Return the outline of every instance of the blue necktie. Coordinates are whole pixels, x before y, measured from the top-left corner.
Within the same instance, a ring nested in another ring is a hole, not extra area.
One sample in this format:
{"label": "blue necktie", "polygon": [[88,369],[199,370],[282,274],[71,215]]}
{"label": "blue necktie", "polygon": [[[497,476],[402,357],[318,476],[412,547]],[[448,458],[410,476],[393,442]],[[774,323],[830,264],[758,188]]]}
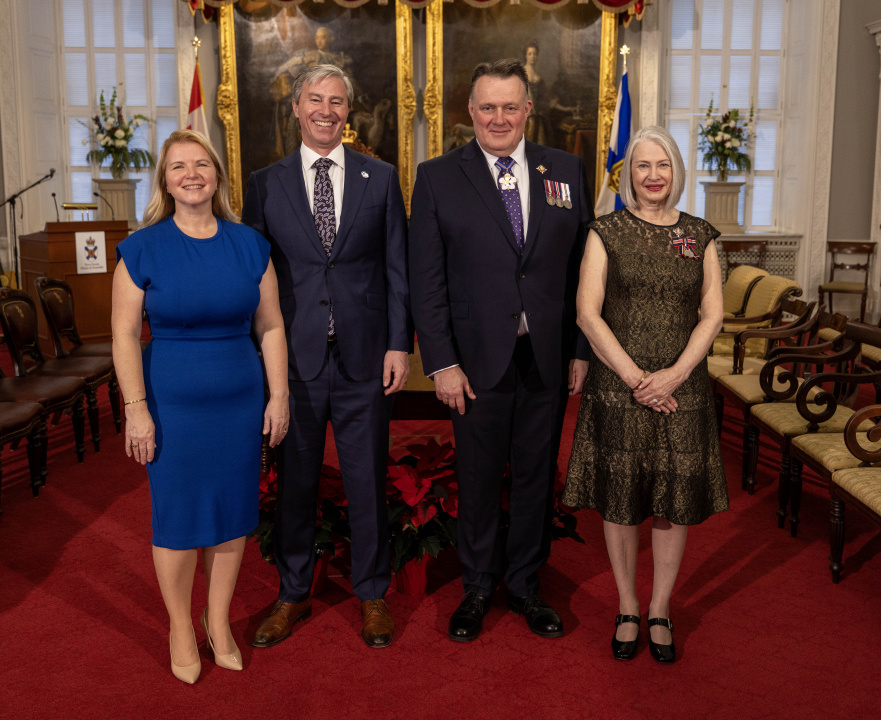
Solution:
{"label": "blue necktie", "polygon": [[518,249],[522,252],[524,246],[523,231],[523,221],[520,194],[516,181],[510,171],[515,163],[514,159],[510,157],[497,159],[495,165],[499,170],[497,184],[503,199],[508,217],[512,225],[517,242]]}
{"label": "blue necktie", "polygon": [[[329,175],[329,168],[334,162],[327,158],[319,158],[313,165],[316,170],[314,189],[313,206],[314,222],[323,246],[328,256],[331,254],[336,233],[333,187]],[[328,337],[335,337],[335,328],[332,305],[329,314]]]}

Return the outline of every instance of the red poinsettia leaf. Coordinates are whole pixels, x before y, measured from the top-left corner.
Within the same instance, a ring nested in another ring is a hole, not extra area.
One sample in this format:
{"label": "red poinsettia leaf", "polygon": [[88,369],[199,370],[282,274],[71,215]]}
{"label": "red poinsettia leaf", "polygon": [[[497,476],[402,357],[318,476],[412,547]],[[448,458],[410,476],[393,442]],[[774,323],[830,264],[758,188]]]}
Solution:
{"label": "red poinsettia leaf", "polygon": [[435,504],[419,503],[413,507],[410,518],[411,523],[417,528],[433,519],[438,513],[438,509]]}
{"label": "red poinsettia leaf", "polygon": [[398,465],[389,468],[389,476],[391,479],[391,484],[400,491],[402,499],[411,507],[417,504],[427,493],[430,489],[431,485],[418,475],[415,469],[407,465]]}
{"label": "red poinsettia leaf", "polygon": [[458,494],[442,499],[440,501],[442,509],[453,518],[457,518],[459,501]]}

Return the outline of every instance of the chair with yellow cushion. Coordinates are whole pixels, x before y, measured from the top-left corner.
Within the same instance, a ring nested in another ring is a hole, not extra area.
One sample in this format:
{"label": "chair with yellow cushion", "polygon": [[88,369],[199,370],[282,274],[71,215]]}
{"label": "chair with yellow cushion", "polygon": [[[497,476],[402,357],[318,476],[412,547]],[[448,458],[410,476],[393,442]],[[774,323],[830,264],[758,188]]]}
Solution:
{"label": "chair with yellow cushion", "polygon": [[[845,331],[845,339],[839,352],[819,358],[816,352],[811,352],[813,346],[786,355],[787,362],[830,365],[833,371],[819,373],[805,380],[799,387],[795,397],[795,403],[775,401],[754,405],[750,412],[748,441],[749,469],[747,480],[748,489],[754,486],[760,433],[780,447],[781,453],[781,465],[778,489],[778,526],[782,528],[788,513],[792,537],[797,535],[801,493],[801,461],[795,459],[796,471],[792,472],[791,444],[795,438],[806,434],[827,433],[842,433],[848,420],[852,415],[859,384],[877,381],[881,375],[876,373],[868,374],[859,363],[860,331],[850,322]],[[775,400],[779,394],[772,386],[771,361],[760,374],[763,390]],[[782,374],[775,379],[795,384],[795,377],[785,378]]]}
{"label": "chair with yellow cushion", "polygon": [[741,265],[731,270],[723,289],[723,310],[726,317],[743,316],[750,293],[760,278],[770,275],[766,270],[748,265]]}
{"label": "chair with yellow cushion", "polygon": [[[799,297],[803,294],[800,286],[793,280],[779,276],[771,275],[760,277],[749,296],[743,317],[725,318],[722,330],[713,341],[708,360],[708,370],[711,377],[731,373],[735,334],[741,330],[779,325],[783,318],[782,301],[788,297]],[[745,346],[745,357],[764,359],[770,346],[767,340],[760,338],[752,338]],[[744,371],[757,371],[761,364],[745,360]]]}
{"label": "chair with yellow cushion", "polygon": [[[813,481],[809,475],[804,478],[810,483],[826,489],[830,488],[832,476],[836,471],[860,466],[860,461],[848,450],[845,440],[845,430],[838,433],[806,434],[793,439],[790,450],[790,496],[791,520],[795,517],[797,526],[803,477],[802,468],[805,464],[819,476],[819,482]],[[861,353],[854,375],[838,377],[837,383],[847,383],[851,386],[872,383],[877,397],[881,388],[881,373],[878,368],[870,368],[863,360],[868,341],[881,344],[881,330],[855,322],[847,324],[844,334],[849,341],[860,342]],[[881,449],[881,443],[871,441],[864,432],[859,432],[860,445],[873,451]],[[782,516],[779,521],[782,525]]]}
{"label": "chair with yellow cushion", "polygon": [[870,405],[856,412],[846,426],[844,435],[846,447],[858,462],[857,466],[846,467],[832,473],[830,485],[831,510],[830,515],[830,568],[833,582],[838,584],[843,566],[843,551],[845,532],[845,508],[850,507],[881,527],[881,444],[867,442],[863,432],[865,422],[871,426],[867,437],[877,440],[881,437],[881,405]]}
{"label": "chair with yellow cushion", "polygon": [[[829,307],[831,312],[833,295],[837,293],[854,294],[861,295],[859,322],[864,322],[867,301],[869,269],[874,252],[875,244],[871,242],[831,241],[827,243],[827,250],[831,256],[831,264],[829,281],[819,286],[819,302],[823,302],[825,293],[829,293]],[[836,271],[847,271],[863,274],[862,281],[849,281],[835,280]],[[859,261],[864,257],[865,262]]]}
{"label": "chair with yellow cushion", "polygon": [[[777,400],[793,402],[805,365],[791,366],[786,359],[775,359],[788,353],[801,351],[814,326],[819,322],[819,313],[813,312],[816,303],[805,304],[799,300],[789,301],[784,304],[792,309],[799,305],[805,308],[805,313],[787,326],[743,331],[737,334],[735,349],[740,349],[748,338],[764,336],[770,342],[778,345],[770,351],[769,361],[760,360],[763,365],[774,360],[772,381],[779,394]],[[749,415],[751,406],[771,400],[762,387],[758,369],[751,374],[743,374],[741,364],[745,358],[735,353],[733,372],[712,379],[712,385],[720,431],[722,415],[726,404],[742,416],[743,454],[742,486],[744,490],[752,491],[752,487],[747,485],[748,468],[746,451],[748,442]],[[787,373],[795,373],[797,384],[776,381],[778,376],[788,379]],[[839,316],[842,327],[846,321],[845,316]]]}

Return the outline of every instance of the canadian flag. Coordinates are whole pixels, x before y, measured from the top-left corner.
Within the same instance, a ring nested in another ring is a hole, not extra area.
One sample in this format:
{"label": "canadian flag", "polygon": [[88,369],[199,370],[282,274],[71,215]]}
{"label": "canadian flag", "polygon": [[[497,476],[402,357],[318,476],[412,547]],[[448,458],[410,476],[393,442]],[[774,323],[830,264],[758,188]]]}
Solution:
{"label": "canadian flag", "polygon": [[204,94],[202,89],[201,74],[198,59],[196,62],[187,118],[187,129],[194,130],[201,133],[207,137],[208,133],[207,124],[204,106]]}

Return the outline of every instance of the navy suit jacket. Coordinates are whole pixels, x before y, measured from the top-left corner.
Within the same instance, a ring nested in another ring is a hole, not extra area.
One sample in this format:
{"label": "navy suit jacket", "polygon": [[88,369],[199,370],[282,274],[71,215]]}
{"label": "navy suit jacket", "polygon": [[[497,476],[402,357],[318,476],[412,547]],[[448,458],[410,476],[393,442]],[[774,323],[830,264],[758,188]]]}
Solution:
{"label": "navy suit jacket", "polygon": [[323,248],[308,201],[299,150],[271,166],[250,174],[241,220],[267,238],[271,244],[271,256],[278,276],[280,303],[288,337],[289,375],[294,380],[312,380],[320,373],[326,358],[329,304],[333,306],[335,324],[343,366],[354,380],[362,381],[382,377],[384,355],[389,350],[412,352],[413,336],[407,273],[407,222],[401,189],[395,168],[389,164],[345,148],[345,182],[339,227],[330,256]]}
{"label": "navy suit jacket", "polygon": [[[525,311],[538,370],[548,388],[565,381],[564,368],[571,357],[589,358],[589,345],[575,324],[575,297],[588,224],[595,217],[588,195],[583,164],[575,155],[527,142],[525,148],[530,181],[530,211],[524,250],[521,255],[499,191],[480,147],[475,141],[419,166],[413,195],[410,232],[410,271],[413,312],[424,369],[426,375],[459,363],[473,387],[493,387],[500,381],[512,358],[520,321],[520,313]],[[546,203],[545,179],[569,184],[573,208],[551,206]]]}

